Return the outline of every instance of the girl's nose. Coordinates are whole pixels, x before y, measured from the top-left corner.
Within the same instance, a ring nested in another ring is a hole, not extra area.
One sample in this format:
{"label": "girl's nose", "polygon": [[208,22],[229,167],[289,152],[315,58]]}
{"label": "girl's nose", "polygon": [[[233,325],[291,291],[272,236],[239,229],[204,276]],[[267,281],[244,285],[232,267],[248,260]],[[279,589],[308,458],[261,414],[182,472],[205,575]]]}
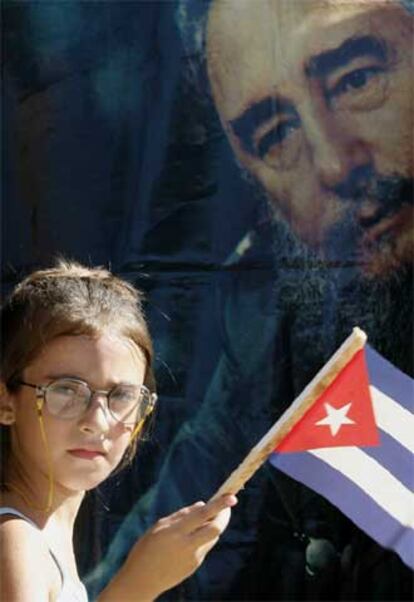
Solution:
{"label": "girl's nose", "polygon": [[106,398],[102,395],[95,395],[91,401],[90,405],[85,413],[81,418],[79,422],[82,431],[92,433],[105,433],[110,429],[111,417],[108,407]]}

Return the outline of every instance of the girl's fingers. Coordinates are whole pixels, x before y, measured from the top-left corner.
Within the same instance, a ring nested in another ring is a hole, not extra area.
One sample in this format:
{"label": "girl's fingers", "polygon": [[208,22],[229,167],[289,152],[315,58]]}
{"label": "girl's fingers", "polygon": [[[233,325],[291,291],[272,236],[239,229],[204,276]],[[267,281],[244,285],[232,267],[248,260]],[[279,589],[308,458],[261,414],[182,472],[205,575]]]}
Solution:
{"label": "girl's fingers", "polygon": [[161,524],[169,523],[170,524],[176,523],[182,521],[185,517],[193,512],[196,508],[205,506],[205,502],[199,501],[190,506],[184,507],[177,511],[165,517],[161,518],[158,522]]}
{"label": "girl's fingers", "polygon": [[191,539],[192,545],[198,548],[207,544],[211,547],[213,547],[228,524],[230,517],[230,509],[224,510],[214,520],[210,520],[187,536]]}
{"label": "girl's fingers", "polygon": [[237,498],[231,495],[227,495],[211,501],[206,504],[194,508],[194,505],[192,511],[183,517],[180,526],[184,533],[190,534],[194,531],[199,530],[205,523],[210,521],[216,517],[220,512],[226,508],[229,508],[233,506],[237,503]]}

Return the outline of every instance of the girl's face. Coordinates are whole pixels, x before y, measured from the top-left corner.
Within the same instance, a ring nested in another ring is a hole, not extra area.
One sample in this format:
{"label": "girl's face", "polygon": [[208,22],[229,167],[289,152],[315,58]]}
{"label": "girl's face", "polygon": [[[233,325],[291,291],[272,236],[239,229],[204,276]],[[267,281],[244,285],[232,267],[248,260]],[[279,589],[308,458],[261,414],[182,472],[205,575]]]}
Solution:
{"label": "girl's face", "polygon": [[[133,428],[114,420],[107,409],[107,400],[104,395],[96,395],[85,414],[77,418],[63,420],[49,414],[45,403],[42,412],[50,459],[53,467],[53,476],[56,490],[84,491],[97,486],[114,470],[121,460],[128,446]],[[82,336],[64,336],[56,338],[47,344],[33,362],[23,371],[22,380],[37,385],[46,385],[56,379],[65,377],[83,380],[94,390],[109,390],[118,384],[142,385],[145,376],[146,360],[140,349],[130,340],[105,334],[97,338]],[[35,478],[41,483],[48,474],[48,457],[42,437],[36,407],[36,390],[22,385],[13,396],[15,412],[15,422],[11,425],[13,466],[32,483]]]}

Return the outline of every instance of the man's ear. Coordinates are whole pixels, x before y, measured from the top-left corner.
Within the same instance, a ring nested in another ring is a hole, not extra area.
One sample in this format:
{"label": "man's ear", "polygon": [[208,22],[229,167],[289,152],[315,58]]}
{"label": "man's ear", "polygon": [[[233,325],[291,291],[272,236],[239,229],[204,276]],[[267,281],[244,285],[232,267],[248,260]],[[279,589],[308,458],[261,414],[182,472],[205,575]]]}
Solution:
{"label": "man's ear", "polygon": [[8,390],[6,386],[3,382],[0,382],[0,424],[5,425],[12,425],[15,421],[15,401],[12,395]]}

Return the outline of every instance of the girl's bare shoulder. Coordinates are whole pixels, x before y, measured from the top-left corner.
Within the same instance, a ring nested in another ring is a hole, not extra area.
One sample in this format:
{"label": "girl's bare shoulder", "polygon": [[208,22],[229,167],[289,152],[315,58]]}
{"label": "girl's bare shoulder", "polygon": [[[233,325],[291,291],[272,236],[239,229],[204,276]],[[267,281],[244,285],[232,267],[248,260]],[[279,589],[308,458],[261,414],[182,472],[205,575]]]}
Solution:
{"label": "girl's bare shoulder", "polygon": [[41,531],[24,519],[10,515],[1,515],[0,520],[0,554],[2,566],[0,585],[0,600],[27,602],[44,602],[50,599],[59,592],[61,585],[61,580],[59,572],[52,559],[44,537]]}

